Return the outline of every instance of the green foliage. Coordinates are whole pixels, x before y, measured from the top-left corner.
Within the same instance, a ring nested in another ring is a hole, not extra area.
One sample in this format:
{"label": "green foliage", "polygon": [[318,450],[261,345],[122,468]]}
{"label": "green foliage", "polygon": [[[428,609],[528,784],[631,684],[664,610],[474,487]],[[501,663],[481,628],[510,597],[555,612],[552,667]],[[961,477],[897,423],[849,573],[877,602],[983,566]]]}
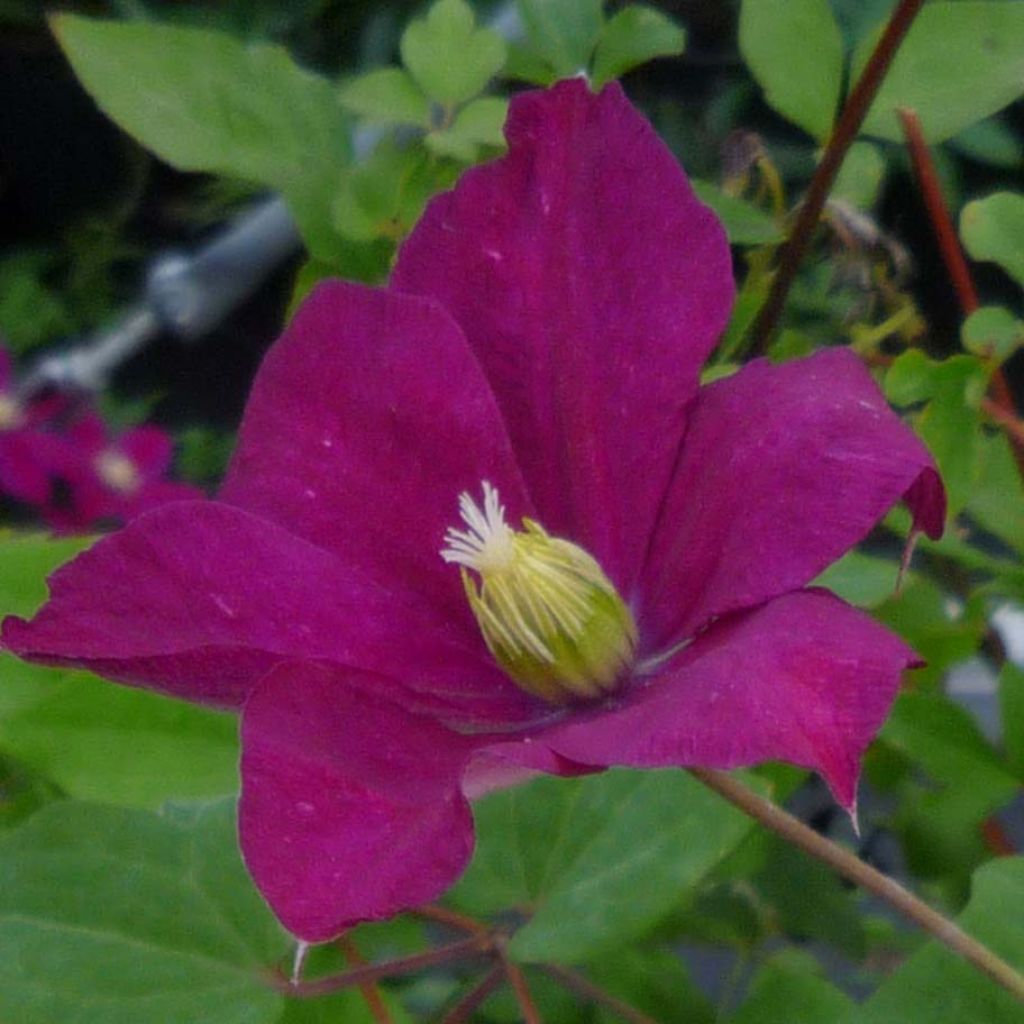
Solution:
{"label": "green foliage", "polygon": [[727,194],[711,183],[695,180],[691,182],[698,197],[715,212],[720,219],[732,244],[743,246],[774,244],[782,241],[784,237],[781,227],[775,219],[755,205],[744,200]]}
{"label": "green foliage", "polygon": [[833,200],[843,200],[862,210],[870,210],[876,203],[886,172],[885,158],[880,148],[874,144],[863,140],[854,143],[846,155],[830,195]]}
{"label": "green foliage", "polygon": [[234,803],[229,800],[161,815],[65,801],[48,806],[0,841],[0,1018],[25,1024],[51,1024],[71,1020],[86,1024],[136,1024],[141,1020],[196,1024],[272,1024],[280,1015],[283,999],[265,981],[264,970],[287,952],[289,940],[271,916],[246,875],[234,839]]}
{"label": "green foliage", "polygon": [[962,342],[966,350],[984,359],[991,359],[998,363],[1004,362],[1024,344],[1024,323],[1003,307],[987,306],[978,309],[965,320],[962,326]]}
{"label": "green foliage", "polygon": [[829,134],[837,109],[843,78],[844,58],[842,37],[827,0],[743,0],[740,17],[739,38],[741,53],[764,91],[767,101],[784,116],[821,141]]}
{"label": "green foliage", "polygon": [[[1008,1024],[1021,1019],[1021,1006],[1014,997],[940,943],[932,941],[883,981],[876,993],[865,1003],[856,1019],[857,1024],[905,1024],[910,1021],[927,1021],[931,1024]],[[963,929],[983,942],[1019,970],[1024,969],[1024,857],[1002,858],[982,867],[974,875],[970,904],[957,920]]]}
{"label": "green foliage", "polygon": [[428,99],[408,72],[400,68],[389,67],[376,69],[351,79],[343,85],[339,93],[339,99],[342,105],[353,114],[381,124],[408,125],[421,127],[430,124],[430,107]]}
{"label": "green foliage", "polygon": [[603,22],[603,0],[518,0],[518,7],[531,43],[537,55],[550,68],[550,80],[573,76],[589,67],[590,59],[601,33]]}
{"label": "green foliage", "polygon": [[757,973],[751,984],[750,994],[734,1016],[730,1018],[730,1024],[845,1024],[854,1024],[856,1005],[844,994],[826,981],[811,974],[769,964]]}
{"label": "green foliage", "polygon": [[127,23],[61,15],[52,20],[53,28],[79,79],[108,116],[150,150],[179,169],[219,173],[243,178],[283,192],[312,253],[330,255],[336,247],[327,212],[338,172],[348,161],[348,133],[332,87],[325,79],[298,68],[282,48],[264,45],[246,46],[230,36],[212,31],[147,23]]}
{"label": "green foliage", "polygon": [[[458,906],[476,913],[495,912],[505,907],[530,904],[534,916],[514,937],[510,950],[519,960],[573,962],[591,958],[628,941],[652,926],[750,831],[750,823],[682,771],[643,772],[615,770],[584,779],[541,779],[529,785],[490,796],[477,805],[478,848],[470,868],[452,894]],[[537,836],[548,836],[547,842],[537,843]]]}
{"label": "green foliage", "polygon": [[445,107],[457,106],[478,95],[505,63],[505,47],[500,37],[490,30],[476,27],[472,10],[464,0],[436,0],[424,19],[413,21],[406,29],[401,41],[402,62],[426,96]]}
{"label": "green foliage", "polygon": [[620,77],[628,71],[654,58],[679,55],[684,51],[686,40],[685,31],[663,13],[643,5],[631,5],[621,9],[603,25],[594,54],[592,76],[595,88],[599,88],[607,82]]}
{"label": "green foliage", "polygon": [[16,250],[0,258],[0,335],[6,347],[16,352],[22,352],[73,329],[74,322],[61,295],[47,283],[46,277],[55,261],[51,253],[38,250]]}
{"label": "green foliage", "polygon": [[[1024,93],[1024,4],[1011,0],[935,0],[922,8],[896,56],[869,111],[862,130],[867,134],[899,142],[904,136],[896,112],[900,107],[916,110],[927,142],[941,142],[1011,103]],[[853,57],[853,77],[859,76],[877,40],[877,34],[864,39]]]}
{"label": "green foliage", "polygon": [[960,231],[966,248],[974,259],[995,262],[1024,289],[1024,195],[1011,192],[997,192],[984,199],[968,203],[961,212]]}

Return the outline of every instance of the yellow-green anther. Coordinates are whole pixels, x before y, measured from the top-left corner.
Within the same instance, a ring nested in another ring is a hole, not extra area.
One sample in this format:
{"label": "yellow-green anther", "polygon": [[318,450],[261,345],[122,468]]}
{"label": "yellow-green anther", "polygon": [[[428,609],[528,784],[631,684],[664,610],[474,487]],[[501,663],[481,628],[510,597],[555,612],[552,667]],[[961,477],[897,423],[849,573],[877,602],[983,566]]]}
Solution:
{"label": "yellow-green anther", "polygon": [[602,697],[612,691],[633,665],[637,633],[633,616],[596,560],[578,545],[549,535],[539,524],[525,518],[518,532],[508,525],[496,490],[485,481],[483,508],[464,492],[460,497],[460,513],[467,529],[449,529],[441,555],[447,562],[459,564],[467,596],[490,652],[515,682],[528,692],[554,703]]}

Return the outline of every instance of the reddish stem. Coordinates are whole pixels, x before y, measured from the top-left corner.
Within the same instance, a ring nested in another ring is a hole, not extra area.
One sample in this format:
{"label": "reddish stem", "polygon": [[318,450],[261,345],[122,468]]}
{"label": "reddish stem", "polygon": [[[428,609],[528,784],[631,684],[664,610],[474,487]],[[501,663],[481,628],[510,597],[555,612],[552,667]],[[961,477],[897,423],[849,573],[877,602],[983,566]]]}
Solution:
{"label": "reddish stem", "polygon": [[473,1013],[491,994],[499,988],[506,977],[501,965],[497,965],[453,1007],[442,1020],[442,1024],[463,1024],[471,1019]]}
{"label": "reddish stem", "polygon": [[557,965],[547,964],[539,968],[566,988],[590,1002],[605,1008],[629,1024],[658,1024],[655,1020],[595,984],[583,975],[571,969]]}
{"label": "reddish stem", "polygon": [[[374,981],[367,981],[358,986],[372,1017],[377,1024],[393,1024],[391,1016],[378,986]],[[350,963],[358,967],[367,967],[367,962],[352,939],[346,935],[342,935],[338,940],[338,945]]]}
{"label": "reddish stem", "polygon": [[384,978],[408,975],[433,967],[493,954],[493,943],[489,935],[469,938],[407,957],[351,969],[340,974],[304,982],[290,982],[281,978],[275,978],[275,985],[287,995],[299,998],[315,998],[345,989],[361,986]]}
{"label": "reddish stem", "polygon": [[[979,307],[977,292],[942,193],[940,182],[916,112],[908,109],[899,109],[898,113],[916,176],[943,261],[954,287],[962,314],[967,317]],[[1002,426],[1008,437],[1020,474],[1024,479],[1024,443],[1013,397],[1001,367],[997,367],[991,378],[989,388],[992,400],[984,410]]]}
{"label": "reddish stem", "polygon": [[472,935],[481,935],[488,934],[488,929],[486,925],[472,917],[442,906],[433,904],[419,906],[410,912],[416,916],[421,917],[439,924],[465,932]]}
{"label": "reddish stem", "polygon": [[508,957],[504,942],[499,942],[496,948],[502,970],[515,998],[519,1008],[523,1024],[542,1024],[540,1016],[532,997],[524,974],[520,967]]}
{"label": "reddish stem", "polygon": [[767,298],[751,328],[752,350],[759,354],[767,348],[773,336],[787,296],[820,218],[827,197],[847,152],[857,135],[873,100],[898,49],[922,5],[924,0],[901,0],[843,108],[799,210],[793,229],[782,249],[778,266]]}

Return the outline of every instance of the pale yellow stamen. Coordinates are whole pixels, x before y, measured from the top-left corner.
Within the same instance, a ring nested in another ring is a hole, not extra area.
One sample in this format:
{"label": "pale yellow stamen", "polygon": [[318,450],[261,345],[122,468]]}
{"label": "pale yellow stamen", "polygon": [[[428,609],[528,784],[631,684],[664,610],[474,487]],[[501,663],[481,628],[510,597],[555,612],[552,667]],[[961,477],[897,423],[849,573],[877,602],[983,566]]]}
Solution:
{"label": "pale yellow stamen", "polygon": [[24,423],[24,415],[21,405],[13,396],[0,394],[0,431],[15,430]]}
{"label": "pale yellow stamen", "polygon": [[128,457],[119,452],[108,449],[100,453],[96,458],[94,464],[97,474],[106,486],[118,493],[128,495],[138,490],[142,483],[141,478],[135,465]]}
{"label": "pale yellow stamen", "polygon": [[[558,704],[572,699],[601,697],[612,690],[632,665],[637,634],[632,615],[595,559],[575,543],[549,535],[538,523],[524,518],[521,530],[513,530],[505,521],[505,510],[493,485],[484,481],[482,508],[466,492],[459,496],[459,511],[466,529],[449,528],[441,555],[446,562],[460,565],[466,594],[485,640],[494,657],[522,688]],[[470,571],[479,575],[479,585],[471,578]]]}

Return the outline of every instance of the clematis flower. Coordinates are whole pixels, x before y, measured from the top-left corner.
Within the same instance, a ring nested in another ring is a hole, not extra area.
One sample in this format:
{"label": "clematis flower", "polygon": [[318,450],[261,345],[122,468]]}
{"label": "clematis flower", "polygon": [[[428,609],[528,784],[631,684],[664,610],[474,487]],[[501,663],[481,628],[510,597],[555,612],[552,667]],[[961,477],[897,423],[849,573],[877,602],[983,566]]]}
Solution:
{"label": "clematis flower", "polygon": [[64,401],[58,397],[26,402],[15,392],[12,361],[7,350],[0,346],[0,494],[31,505],[43,505],[50,497],[54,467],[59,462],[61,445],[54,434],[45,429],[47,423],[63,409]]}
{"label": "clematis flower", "polygon": [[777,757],[821,772],[844,807],[853,807],[861,754],[884,718],[913,651],[871,619],[808,582],[861,539],[901,497],[930,536],[942,531],[944,494],[930,456],[887,406],[870,376],[850,352],[834,349],[779,366],[760,361],[699,390],[698,373],[727,320],[734,291],[727,239],[712,213],[698,202],[675,160],[615,84],[595,96],[576,79],[512,100],[505,158],[467,173],[452,192],[434,199],[401,250],[389,289],[327,282],[309,298],[259,371],[219,501],[170,505],[142,515],[53,575],[50,600],[32,621],[6,620],[6,647],[37,662],[85,666],[119,681],[242,712],[240,835],[245,859],[262,893],[288,928],[307,941],[325,940],[358,921],[386,916],[436,896],[461,872],[473,848],[470,798],[525,771],[577,775],[614,765],[738,767]]}
{"label": "clematis flower", "polygon": [[159,427],[149,424],[133,428],[115,437],[97,413],[89,411],[70,424],[65,431],[56,471],[65,486],[55,499],[47,502],[42,511],[44,519],[58,531],[66,533],[83,532],[106,523],[124,523],[153,508],[171,501],[200,499],[204,494],[196,487],[166,479],[174,452],[171,436]]}

